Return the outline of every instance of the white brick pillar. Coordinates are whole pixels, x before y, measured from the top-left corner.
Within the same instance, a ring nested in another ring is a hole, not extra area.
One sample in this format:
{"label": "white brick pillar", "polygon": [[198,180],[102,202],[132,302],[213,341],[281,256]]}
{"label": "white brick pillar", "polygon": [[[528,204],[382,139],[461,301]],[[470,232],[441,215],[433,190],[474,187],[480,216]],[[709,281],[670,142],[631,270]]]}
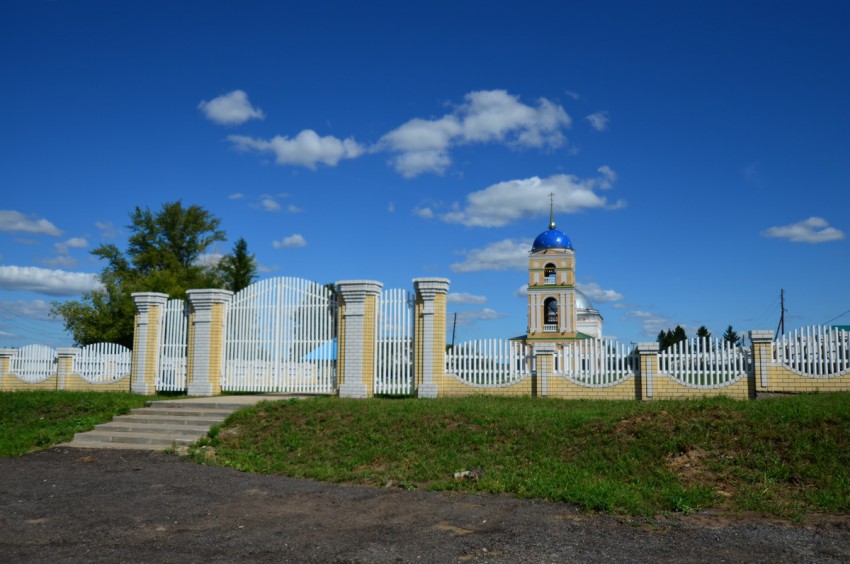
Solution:
{"label": "white brick pillar", "polygon": [[131,294],[136,310],[134,332],[133,358],[131,376],[131,392],[146,395],[155,395],[156,372],[158,367],[161,324],[161,320],[164,313],[164,307],[168,299],[168,295],[163,293],[147,292]]}
{"label": "white brick pillar", "polygon": [[340,321],[338,367],[341,383],[338,396],[348,398],[367,398],[372,396],[374,374],[377,302],[383,286],[381,282],[365,280],[352,280],[335,283],[340,299]]}
{"label": "white brick pillar", "polygon": [[190,308],[190,338],[188,354],[187,394],[198,396],[211,396],[221,394],[221,380],[224,367],[224,341],[226,332],[227,308],[232,299],[233,291],[220,289],[187,290],[187,296]]}
{"label": "white brick pillar", "polygon": [[413,280],[416,297],[414,344],[416,368],[415,372],[418,384],[417,396],[425,398],[438,398],[445,374],[446,320],[446,296],[448,292],[450,280],[442,278],[420,278]]}
{"label": "white brick pillar", "polygon": [[556,351],[556,343],[546,342],[532,344],[532,353],[535,359],[535,381],[533,387],[534,395],[539,395],[544,397],[548,395],[548,382],[550,378],[554,376],[555,369],[554,358]]}

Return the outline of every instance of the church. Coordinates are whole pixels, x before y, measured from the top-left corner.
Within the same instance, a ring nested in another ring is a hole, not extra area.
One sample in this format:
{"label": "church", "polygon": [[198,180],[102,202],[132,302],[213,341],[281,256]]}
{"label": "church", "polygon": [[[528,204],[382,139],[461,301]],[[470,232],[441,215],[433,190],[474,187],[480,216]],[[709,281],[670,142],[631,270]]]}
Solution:
{"label": "church", "polygon": [[575,253],[572,243],[566,234],[556,228],[553,207],[550,205],[550,219],[549,228],[535,238],[528,259],[528,325],[525,340],[530,345],[542,342],[560,343],[581,339],[602,337],[602,318],[588,297],[575,287]]}

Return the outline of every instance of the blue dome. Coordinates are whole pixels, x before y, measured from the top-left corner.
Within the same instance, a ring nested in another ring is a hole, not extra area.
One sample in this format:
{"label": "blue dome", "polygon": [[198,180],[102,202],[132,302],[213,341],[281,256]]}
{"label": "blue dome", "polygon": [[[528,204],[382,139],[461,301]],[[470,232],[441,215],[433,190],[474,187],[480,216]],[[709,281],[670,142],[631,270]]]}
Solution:
{"label": "blue dome", "polygon": [[573,249],[571,241],[562,231],[553,228],[544,232],[537,236],[533,243],[532,252],[551,248],[566,249]]}

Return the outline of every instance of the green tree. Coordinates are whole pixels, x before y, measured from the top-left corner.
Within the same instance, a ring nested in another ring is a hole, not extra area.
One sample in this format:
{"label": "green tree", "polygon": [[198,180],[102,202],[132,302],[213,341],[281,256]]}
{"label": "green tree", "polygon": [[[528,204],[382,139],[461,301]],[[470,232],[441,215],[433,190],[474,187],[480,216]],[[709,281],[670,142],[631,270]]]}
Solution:
{"label": "green tree", "polygon": [[107,263],[100,276],[102,287],[86,293],[78,300],[52,303],[51,315],[63,318],[65,329],[71,333],[76,344],[82,346],[97,342],[115,342],[132,348],[134,323],[134,307],[130,293],[141,291],[163,292],[173,298],[185,298],[186,289],[221,287],[221,279],[216,269],[199,263],[201,256],[214,242],[225,240],[225,233],[219,229],[220,220],[199,206],[184,207],[181,201],[163,203],[161,210],[155,213],[137,206],[130,214],[131,223],[127,226],[131,233],[125,253],[113,244],[99,246],[91,252]]}
{"label": "green tree", "polygon": [[667,331],[661,330],[657,338],[660,350],[664,350],[677,343],[686,340],[687,336],[685,331],[679,324],[672,330],[668,329]]}
{"label": "green tree", "polygon": [[257,277],[257,267],[254,254],[248,253],[247,243],[243,238],[239,238],[234,245],[232,254],[223,257],[219,264],[219,268],[223,281],[224,288],[237,292],[251,284]]}
{"label": "green tree", "polygon": [[710,339],[711,335],[711,333],[704,325],[699,327],[696,333],[696,337],[700,339]]}
{"label": "green tree", "polygon": [[741,345],[741,338],[735,330],[734,332],[732,325],[729,325],[724,333],[723,332],[722,339],[725,341],[733,345]]}

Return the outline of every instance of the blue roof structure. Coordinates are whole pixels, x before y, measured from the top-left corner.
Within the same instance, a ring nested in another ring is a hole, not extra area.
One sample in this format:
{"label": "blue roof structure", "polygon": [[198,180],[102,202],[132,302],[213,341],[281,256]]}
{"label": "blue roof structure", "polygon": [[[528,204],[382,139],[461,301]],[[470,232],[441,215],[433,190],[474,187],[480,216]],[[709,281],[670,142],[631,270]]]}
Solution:
{"label": "blue roof structure", "polygon": [[532,248],[532,252],[553,248],[566,249],[573,249],[572,243],[565,233],[555,228],[553,224],[550,229],[542,233],[535,238]]}

